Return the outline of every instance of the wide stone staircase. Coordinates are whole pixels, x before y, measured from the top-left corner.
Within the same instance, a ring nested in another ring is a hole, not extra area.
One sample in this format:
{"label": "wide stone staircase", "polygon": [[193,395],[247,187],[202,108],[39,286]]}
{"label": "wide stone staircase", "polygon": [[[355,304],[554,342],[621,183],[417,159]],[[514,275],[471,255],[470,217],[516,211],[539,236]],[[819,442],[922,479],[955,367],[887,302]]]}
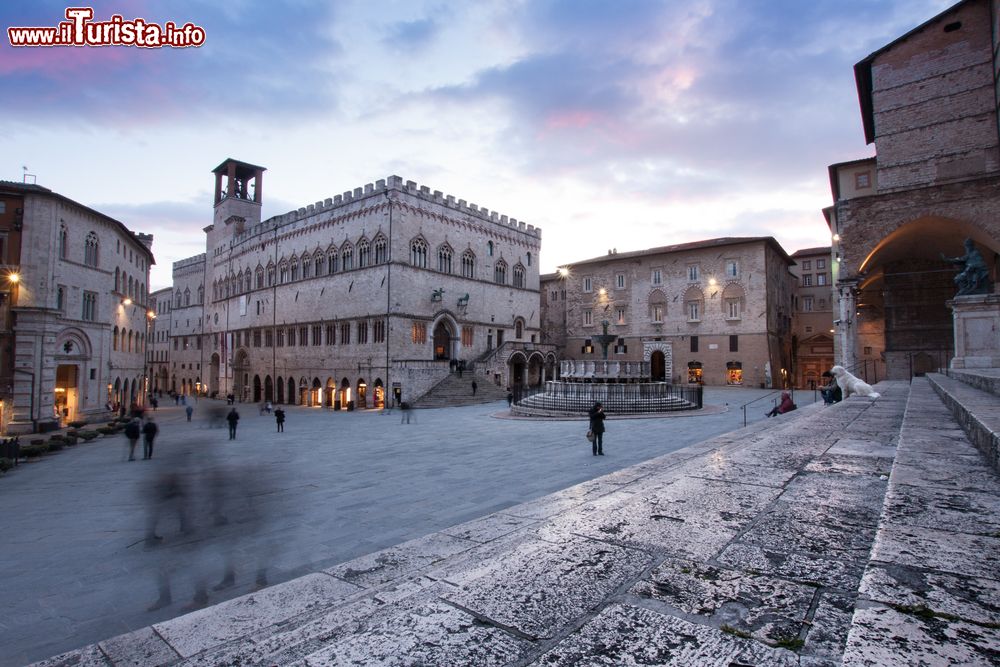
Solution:
{"label": "wide stone staircase", "polygon": [[[505,400],[507,392],[485,377],[466,371],[460,376],[455,372],[451,373],[413,403],[415,408],[438,408],[492,403],[498,401]],[[476,395],[472,394],[472,385],[473,380],[477,385]]]}
{"label": "wide stone staircase", "polygon": [[880,400],[852,397],[832,407],[810,406],[425,537],[45,661],[43,665],[677,665],[1000,665],[1000,479],[938,395],[944,389],[987,429],[998,402],[970,393],[953,378],[935,377],[879,384]]}

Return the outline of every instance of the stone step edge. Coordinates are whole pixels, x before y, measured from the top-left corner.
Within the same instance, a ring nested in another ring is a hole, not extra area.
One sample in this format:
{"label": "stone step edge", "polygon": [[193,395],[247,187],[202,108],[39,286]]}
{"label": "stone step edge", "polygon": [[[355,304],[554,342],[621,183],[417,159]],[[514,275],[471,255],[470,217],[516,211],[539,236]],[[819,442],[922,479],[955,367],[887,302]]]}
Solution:
{"label": "stone step edge", "polygon": [[987,375],[972,369],[950,369],[945,373],[951,378],[959,381],[972,387],[995,395],[1000,396],[1000,376]]}
{"label": "stone step edge", "polygon": [[986,413],[982,408],[983,405],[997,405],[998,401],[993,394],[974,387],[954,378],[935,373],[928,373],[926,377],[931,386],[961,426],[969,439],[980,451],[994,471],[1000,474],[1000,412],[996,415]]}

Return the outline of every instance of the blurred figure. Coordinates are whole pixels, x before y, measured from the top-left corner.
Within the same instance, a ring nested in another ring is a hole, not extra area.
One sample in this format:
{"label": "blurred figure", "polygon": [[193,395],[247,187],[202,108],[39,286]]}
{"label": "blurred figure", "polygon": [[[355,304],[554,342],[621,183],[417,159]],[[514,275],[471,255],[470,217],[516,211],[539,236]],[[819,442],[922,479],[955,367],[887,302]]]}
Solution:
{"label": "blurred figure", "polygon": [[193,406],[189,405],[187,405],[185,409],[187,420],[189,423],[192,419],[193,410]]}
{"label": "blurred figure", "polygon": [[[147,506],[147,519],[145,543],[147,549],[185,543],[180,538],[191,535],[194,531],[190,515],[190,491],[187,481],[190,474],[190,455],[185,451],[172,456],[167,457],[163,465],[152,478],[145,491]],[[171,576],[178,563],[191,563],[191,558],[167,557],[161,553],[157,582],[159,595],[157,601],[147,609],[154,612],[172,603]],[[204,603],[208,601],[204,583],[197,575],[193,603]],[[170,540],[165,540],[165,535],[170,536]],[[185,544],[190,545],[193,541],[189,540]],[[172,520],[176,515],[176,523]]]}
{"label": "blurred figure", "polygon": [[128,441],[129,446],[128,455],[128,461],[135,461],[134,452],[139,438],[141,434],[141,430],[139,420],[133,419],[124,427],[124,434]]}
{"label": "blurred figure", "polygon": [[240,417],[235,407],[233,407],[226,418],[229,425],[229,440],[235,440],[236,438],[237,423]]}
{"label": "blurred figure", "polygon": [[267,572],[269,564],[276,551],[274,541],[260,537],[265,521],[264,500],[272,491],[265,481],[268,477],[268,470],[248,467],[215,468],[207,482],[206,489],[211,497],[206,505],[210,508],[213,531],[208,545],[216,550],[222,561],[222,577],[212,590],[223,590],[236,584],[238,555],[254,553],[254,584],[257,589],[268,584]]}
{"label": "blurred figure", "polygon": [[285,413],[283,409],[279,408],[274,411],[277,428],[277,432],[283,432],[284,428],[285,418]]}
{"label": "blurred figure", "polygon": [[151,459],[153,454],[153,449],[154,441],[158,433],[158,426],[150,416],[142,430],[144,437],[144,459]]}
{"label": "blurred figure", "polygon": [[222,428],[225,423],[226,412],[224,406],[218,405],[209,409],[209,413],[208,428]]}
{"label": "blurred figure", "polygon": [[[157,601],[147,609],[155,611],[172,604],[174,594],[179,590],[190,591],[191,597],[184,610],[200,608],[208,605],[210,590],[221,590],[242,584],[258,588],[268,585],[268,568],[279,552],[280,543],[267,528],[269,515],[267,510],[284,484],[280,482],[282,476],[277,464],[234,466],[217,459],[213,449],[219,444],[207,440],[187,444],[187,449],[179,452],[170,447],[162,457],[156,472],[141,489],[148,510],[145,541],[147,557],[157,559],[159,565],[156,577]],[[241,568],[253,571],[253,578],[240,583]]]}

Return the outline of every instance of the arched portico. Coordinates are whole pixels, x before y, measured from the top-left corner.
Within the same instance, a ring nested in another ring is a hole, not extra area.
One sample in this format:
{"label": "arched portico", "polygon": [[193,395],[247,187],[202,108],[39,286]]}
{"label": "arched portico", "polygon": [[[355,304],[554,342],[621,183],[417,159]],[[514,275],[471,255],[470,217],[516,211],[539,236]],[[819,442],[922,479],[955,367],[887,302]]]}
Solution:
{"label": "arched portico", "polygon": [[534,352],[528,357],[527,364],[526,384],[533,387],[540,386],[543,380],[543,374],[544,358],[542,354],[538,352]]}
{"label": "arched portico", "polygon": [[[948,365],[954,354],[954,336],[952,314],[946,303],[955,296],[956,267],[942,258],[942,254],[952,257],[964,254],[963,240],[973,238],[983,256],[993,258],[1000,249],[1000,242],[972,223],[940,216],[924,216],[898,225],[883,237],[858,242],[851,251],[855,256],[866,252],[855,273],[847,261],[844,267],[833,266],[841,273],[838,288],[839,301],[835,329],[838,363],[865,370],[866,379],[908,379],[916,374]],[[992,277],[996,279],[996,265],[990,260]]]}
{"label": "arched portico", "polygon": [[521,386],[527,384],[527,377],[528,359],[522,351],[512,353],[508,360],[508,374],[510,387]]}

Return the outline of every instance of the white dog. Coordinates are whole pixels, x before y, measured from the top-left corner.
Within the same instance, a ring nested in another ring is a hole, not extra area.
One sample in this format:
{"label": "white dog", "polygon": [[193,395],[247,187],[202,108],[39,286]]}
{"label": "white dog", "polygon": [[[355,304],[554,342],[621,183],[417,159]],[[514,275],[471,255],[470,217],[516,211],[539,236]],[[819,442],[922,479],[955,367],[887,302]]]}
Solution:
{"label": "white dog", "polygon": [[851,394],[857,394],[861,396],[866,396],[876,399],[880,397],[879,393],[874,391],[871,386],[849,372],[841,366],[837,365],[832,367],[830,372],[836,379],[837,384],[841,389],[844,400]]}

